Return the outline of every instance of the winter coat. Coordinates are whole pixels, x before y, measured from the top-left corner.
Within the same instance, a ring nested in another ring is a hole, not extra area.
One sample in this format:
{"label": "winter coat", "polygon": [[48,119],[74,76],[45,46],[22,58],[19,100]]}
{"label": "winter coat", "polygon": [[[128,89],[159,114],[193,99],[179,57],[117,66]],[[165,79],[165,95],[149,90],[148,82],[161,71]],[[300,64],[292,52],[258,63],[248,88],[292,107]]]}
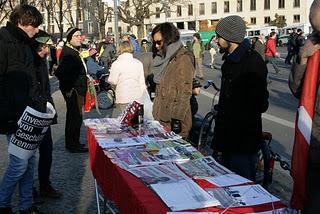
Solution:
{"label": "winter coat", "polygon": [[59,80],[59,86],[61,91],[65,93],[71,91],[72,87],[73,88],[77,91],[79,95],[84,97],[86,93],[87,87],[86,65],[84,63],[81,59],[78,51],[71,48],[66,45],[65,45],[61,53],[59,65],[55,73],[55,74]]}
{"label": "winter coat", "polygon": [[269,38],[266,43],[266,49],[265,56],[274,57],[275,57],[277,50],[276,51],[276,46],[275,39],[271,38]]}
{"label": "winter coat", "polygon": [[262,133],[262,123],[261,114],[267,110],[268,106],[268,95],[266,78],[267,76],[267,68],[264,61],[257,52],[250,48],[250,44],[248,40],[244,40],[232,54],[224,56],[225,60],[221,68],[222,74],[220,95],[218,105],[218,114],[215,122],[214,137],[212,147],[214,150],[231,154],[252,154],[259,151]]}
{"label": "winter coat", "polygon": [[186,137],[188,136],[188,133],[191,128],[192,122],[190,100],[192,93],[192,85],[194,73],[194,57],[192,53],[183,47],[181,47],[174,56],[166,67],[162,74],[160,82],[156,88],[156,96],[154,100],[153,111],[153,115],[156,120],[160,121],[160,123],[170,128],[171,119],[177,119],[181,121],[182,127],[181,136]]}
{"label": "winter coat", "polygon": [[30,44],[31,41],[27,34],[21,29],[9,22],[5,25],[7,26],[0,29],[0,105],[0,111],[2,112],[0,118],[0,133],[14,133],[17,128],[17,122],[20,117],[27,106],[35,108],[39,107],[41,109],[45,106],[38,106],[39,101],[37,95],[39,91],[39,79],[37,76],[34,63],[34,54],[32,51]]}
{"label": "winter coat", "polygon": [[266,45],[265,47],[265,45],[259,38],[254,45],[254,47],[253,47],[255,51],[256,51],[260,54],[264,61],[265,56]]}

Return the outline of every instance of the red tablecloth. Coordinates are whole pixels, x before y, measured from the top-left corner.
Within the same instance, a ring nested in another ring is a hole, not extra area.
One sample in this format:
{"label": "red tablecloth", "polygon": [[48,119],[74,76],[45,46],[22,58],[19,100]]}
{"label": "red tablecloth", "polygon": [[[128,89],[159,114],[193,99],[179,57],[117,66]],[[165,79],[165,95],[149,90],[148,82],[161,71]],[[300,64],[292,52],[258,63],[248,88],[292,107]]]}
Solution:
{"label": "red tablecloth", "polygon": [[[90,129],[88,129],[88,141],[90,157],[90,165],[92,172],[104,194],[107,198],[115,202],[121,214],[166,214],[166,212],[170,210],[162,200],[157,195],[157,194],[150,189],[136,177],[112,163],[108,157],[104,153],[102,149],[98,144]],[[242,208],[230,208],[224,213],[249,213],[266,211],[275,208],[280,208],[285,206],[281,203],[277,202],[272,205],[271,203],[262,205]],[[197,209],[197,211],[223,212],[223,209],[213,208]],[[202,187],[213,187],[210,183],[203,180],[197,180],[196,182]]]}

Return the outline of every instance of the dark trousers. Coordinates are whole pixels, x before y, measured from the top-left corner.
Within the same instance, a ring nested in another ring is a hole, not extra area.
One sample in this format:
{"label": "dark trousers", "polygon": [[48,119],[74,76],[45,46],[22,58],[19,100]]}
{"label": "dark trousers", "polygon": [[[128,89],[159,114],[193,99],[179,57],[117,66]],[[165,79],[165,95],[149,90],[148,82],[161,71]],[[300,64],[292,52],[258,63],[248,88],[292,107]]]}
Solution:
{"label": "dark trousers", "polygon": [[294,51],[288,51],[287,58],[286,56],[285,63],[287,64],[291,64],[291,60],[294,55]]}
{"label": "dark trousers", "polygon": [[38,176],[40,187],[45,187],[49,185],[50,185],[50,175],[52,160],[52,153],[53,145],[51,132],[51,128],[49,127],[44,137],[44,138],[39,147],[39,157],[38,172]]}
{"label": "dark trousers", "polygon": [[84,97],[79,95],[76,90],[73,89],[71,93],[67,97],[67,93],[63,93],[64,98],[66,102],[67,111],[66,114],[65,135],[65,144],[66,148],[75,148],[80,146],[80,130],[82,123],[82,107],[84,103]]}
{"label": "dark trousers", "polygon": [[253,154],[229,154],[223,153],[223,158],[222,165],[223,165],[230,170],[241,176],[246,178],[252,181],[255,181],[256,171],[256,165],[258,156],[257,153]]}

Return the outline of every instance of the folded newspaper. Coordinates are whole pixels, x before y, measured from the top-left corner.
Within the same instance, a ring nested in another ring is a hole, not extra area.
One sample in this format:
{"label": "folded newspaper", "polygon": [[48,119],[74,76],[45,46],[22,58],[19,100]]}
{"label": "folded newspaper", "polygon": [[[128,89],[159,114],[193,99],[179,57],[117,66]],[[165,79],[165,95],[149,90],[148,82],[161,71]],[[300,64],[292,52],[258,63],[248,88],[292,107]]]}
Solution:
{"label": "folded newspaper", "polygon": [[52,123],[54,117],[56,113],[54,107],[47,101],[47,108],[46,113],[40,112],[28,106],[26,108],[18,122],[18,128],[15,134],[13,134],[10,140],[8,151],[11,154],[22,159],[26,160],[30,158],[36,151],[39,145],[43,139],[46,132],[48,128]]}

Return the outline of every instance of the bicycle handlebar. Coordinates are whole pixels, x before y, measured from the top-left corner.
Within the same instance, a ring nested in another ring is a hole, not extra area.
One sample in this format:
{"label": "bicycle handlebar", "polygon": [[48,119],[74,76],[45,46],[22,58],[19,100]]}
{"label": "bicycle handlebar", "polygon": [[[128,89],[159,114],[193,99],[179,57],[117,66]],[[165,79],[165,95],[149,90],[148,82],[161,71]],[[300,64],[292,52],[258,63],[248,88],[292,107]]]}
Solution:
{"label": "bicycle handlebar", "polygon": [[207,80],[207,82],[205,86],[204,84],[204,89],[206,89],[211,86],[217,91],[221,91],[220,90],[215,84],[212,80]]}

